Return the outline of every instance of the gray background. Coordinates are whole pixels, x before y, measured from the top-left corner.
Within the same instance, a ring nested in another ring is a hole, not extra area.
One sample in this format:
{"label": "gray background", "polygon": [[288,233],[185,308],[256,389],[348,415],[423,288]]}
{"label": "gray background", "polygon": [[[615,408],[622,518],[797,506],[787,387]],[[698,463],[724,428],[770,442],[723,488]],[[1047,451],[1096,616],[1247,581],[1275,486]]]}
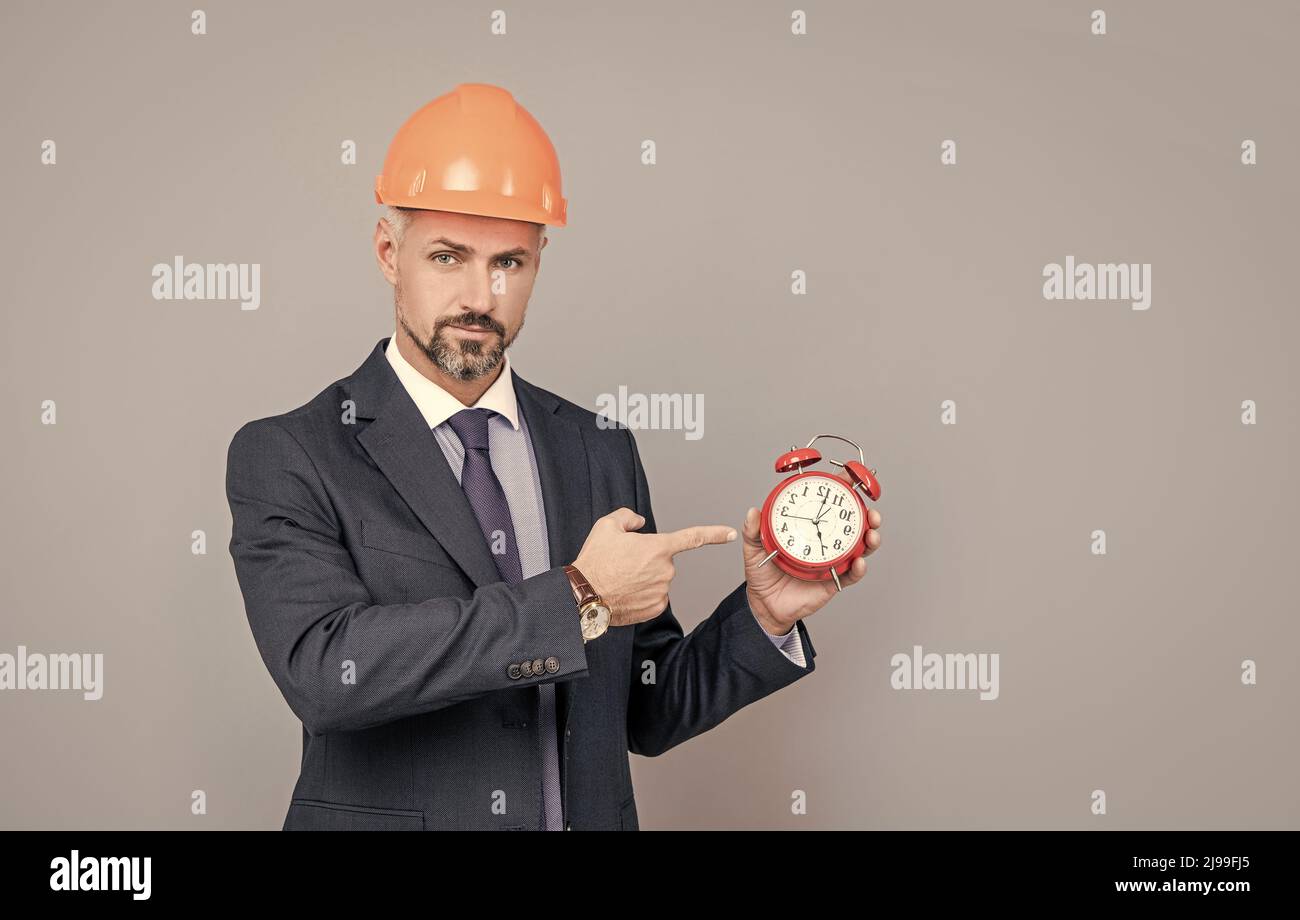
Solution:
{"label": "gray background", "polygon": [[[229,555],[224,450],[242,422],[294,408],[355,367],[392,327],[391,293],[372,256],[373,181],[393,132],[416,107],[466,81],[506,86],[545,126],[560,155],[571,226],[553,231],[514,363],[523,377],[592,408],[603,391],[704,393],[705,438],[639,431],[660,527],[735,523],[775,485],[774,456],[826,429],[862,440],[883,484],[884,543],[862,584],[809,619],[818,672],[658,759],[632,758],[643,828],[1295,828],[1300,822],[1297,764],[1296,370],[1296,4],[1088,3],[807,3],[809,35],[790,35],[790,3],[523,3],[506,5],[508,35],[489,34],[490,3],[206,3],[208,35],[190,34],[190,3],[5,3],[0,14],[4,280],[5,514],[0,652],[104,652],[105,698],[88,703],[76,692],[0,692],[0,828],[275,828],[282,819],[301,753],[298,725],[255,653]],[[1066,258],[1153,263],[1153,305],[1043,300],[1041,267]],[[917,644],[932,652],[999,652],[1002,695],[890,690],[890,657]],[[152,265],[186,261],[262,263],[262,307],[151,299]],[[673,607],[689,631],[742,576],[738,546],[681,557]],[[1109,35],[1090,35],[1089,10],[1107,9]],[[1259,686],[1240,685],[1241,659],[1259,662]],[[938,164],[942,139],[958,141],[958,166]],[[1239,164],[1244,138],[1259,143],[1259,166]],[[808,295],[790,296],[792,270],[808,271]],[[1259,425],[1240,424],[1241,400],[1258,402]],[[1091,555],[1090,532],[1107,531],[1109,555]],[[58,426],[39,424],[44,399],[58,402]],[[39,164],[45,138],[58,142],[58,166]],[[207,791],[208,815],[189,814],[193,789]],[[658,142],[658,165],[640,165],[644,138]],[[358,165],[339,163],[344,138],[358,142]],[[1092,816],[1089,794],[1105,789],[1109,814]],[[814,361],[821,376],[794,389],[789,381]],[[944,399],[957,401],[958,425],[939,424]],[[789,813],[794,789],[807,791],[808,815]],[[190,554],[192,530],[207,531],[207,555]]]}

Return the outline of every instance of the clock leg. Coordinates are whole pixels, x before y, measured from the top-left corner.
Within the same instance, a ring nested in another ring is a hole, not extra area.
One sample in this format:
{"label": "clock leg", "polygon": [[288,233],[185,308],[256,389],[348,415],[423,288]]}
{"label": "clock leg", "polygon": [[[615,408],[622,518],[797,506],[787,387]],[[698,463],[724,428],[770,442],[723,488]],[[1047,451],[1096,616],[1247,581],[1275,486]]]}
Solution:
{"label": "clock leg", "polygon": [[775,550],[767,556],[757,567],[761,567],[766,564],[770,561],[779,553]]}
{"label": "clock leg", "polygon": [[833,579],[836,585],[838,591],[842,591],[843,589],[841,584],[837,573],[833,567],[830,571]]}

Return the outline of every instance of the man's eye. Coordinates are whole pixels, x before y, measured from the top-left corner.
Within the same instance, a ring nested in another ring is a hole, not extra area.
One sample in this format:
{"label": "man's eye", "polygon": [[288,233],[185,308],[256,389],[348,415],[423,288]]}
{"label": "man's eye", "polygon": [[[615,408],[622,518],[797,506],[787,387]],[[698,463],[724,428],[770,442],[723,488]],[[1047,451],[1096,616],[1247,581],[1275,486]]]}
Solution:
{"label": "man's eye", "polygon": [[[433,255],[431,258],[436,261],[444,257],[451,258],[455,258],[449,253],[445,252],[441,252]],[[448,262],[441,262],[438,264],[451,264]]]}
{"label": "man's eye", "polygon": [[512,258],[508,257],[500,260],[502,263],[509,262],[515,263],[517,265],[519,264],[517,259]]}

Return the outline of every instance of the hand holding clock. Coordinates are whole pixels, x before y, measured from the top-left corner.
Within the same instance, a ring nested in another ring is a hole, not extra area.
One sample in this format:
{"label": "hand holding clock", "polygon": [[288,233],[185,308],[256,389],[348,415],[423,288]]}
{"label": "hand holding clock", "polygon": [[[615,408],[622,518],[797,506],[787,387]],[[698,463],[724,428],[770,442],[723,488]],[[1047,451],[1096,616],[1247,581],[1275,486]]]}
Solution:
{"label": "hand holding clock", "polygon": [[[774,565],[760,565],[768,555],[761,540],[760,511],[756,508],[749,508],[743,528],[743,551],[749,606],[766,630],[773,635],[784,635],[800,620],[822,608],[838,590],[834,582],[829,580],[811,581],[794,577]],[[872,507],[866,514],[868,532],[865,538],[865,551],[838,580],[844,589],[860,580],[866,573],[866,556],[874,552],[882,543],[879,531],[882,521],[880,512]],[[809,517],[779,514],[779,504],[776,516],[811,521],[820,538],[819,523],[825,523],[825,507],[820,514]],[[841,473],[838,478],[852,486],[852,481]]]}

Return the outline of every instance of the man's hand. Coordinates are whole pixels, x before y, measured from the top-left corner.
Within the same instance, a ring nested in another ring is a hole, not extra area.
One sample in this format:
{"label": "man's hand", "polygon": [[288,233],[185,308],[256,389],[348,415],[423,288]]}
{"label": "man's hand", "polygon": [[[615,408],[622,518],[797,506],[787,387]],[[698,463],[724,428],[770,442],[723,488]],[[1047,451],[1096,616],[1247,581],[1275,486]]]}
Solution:
{"label": "man's hand", "polygon": [[668,605],[668,588],[676,572],[672,557],[678,553],[706,545],[735,541],[737,531],[724,525],[695,526],[669,533],[641,534],[632,532],[645,525],[645,519],[624,506],[597,520],[590,531],[578,556],[573,563],[601,597],[610,611],[610,626],[631,625],[651,619],[660,614]]}
{"label": "man's hand", "polygon": [[[761,542],[760,509],[749,508],[743,530],[744,537],[743,556],[749,606],[769,634],[780,636],[787,634],[797,621],[817,611],[838,592],[834,581],[807,581],[793,577],[780,570],[773,561],[759,568],[760,564],[768,554]],[[846,589],[860,580],[866,573],[866,557],[880,546],[881,538],[878,532],[882,519],[880,513],[872,507],[867,514],[868,529],[865,554],[854,561],[848,572],[840,576],[840,583]],[[852,485],[851,480],[841,474],[840,478]]]}

